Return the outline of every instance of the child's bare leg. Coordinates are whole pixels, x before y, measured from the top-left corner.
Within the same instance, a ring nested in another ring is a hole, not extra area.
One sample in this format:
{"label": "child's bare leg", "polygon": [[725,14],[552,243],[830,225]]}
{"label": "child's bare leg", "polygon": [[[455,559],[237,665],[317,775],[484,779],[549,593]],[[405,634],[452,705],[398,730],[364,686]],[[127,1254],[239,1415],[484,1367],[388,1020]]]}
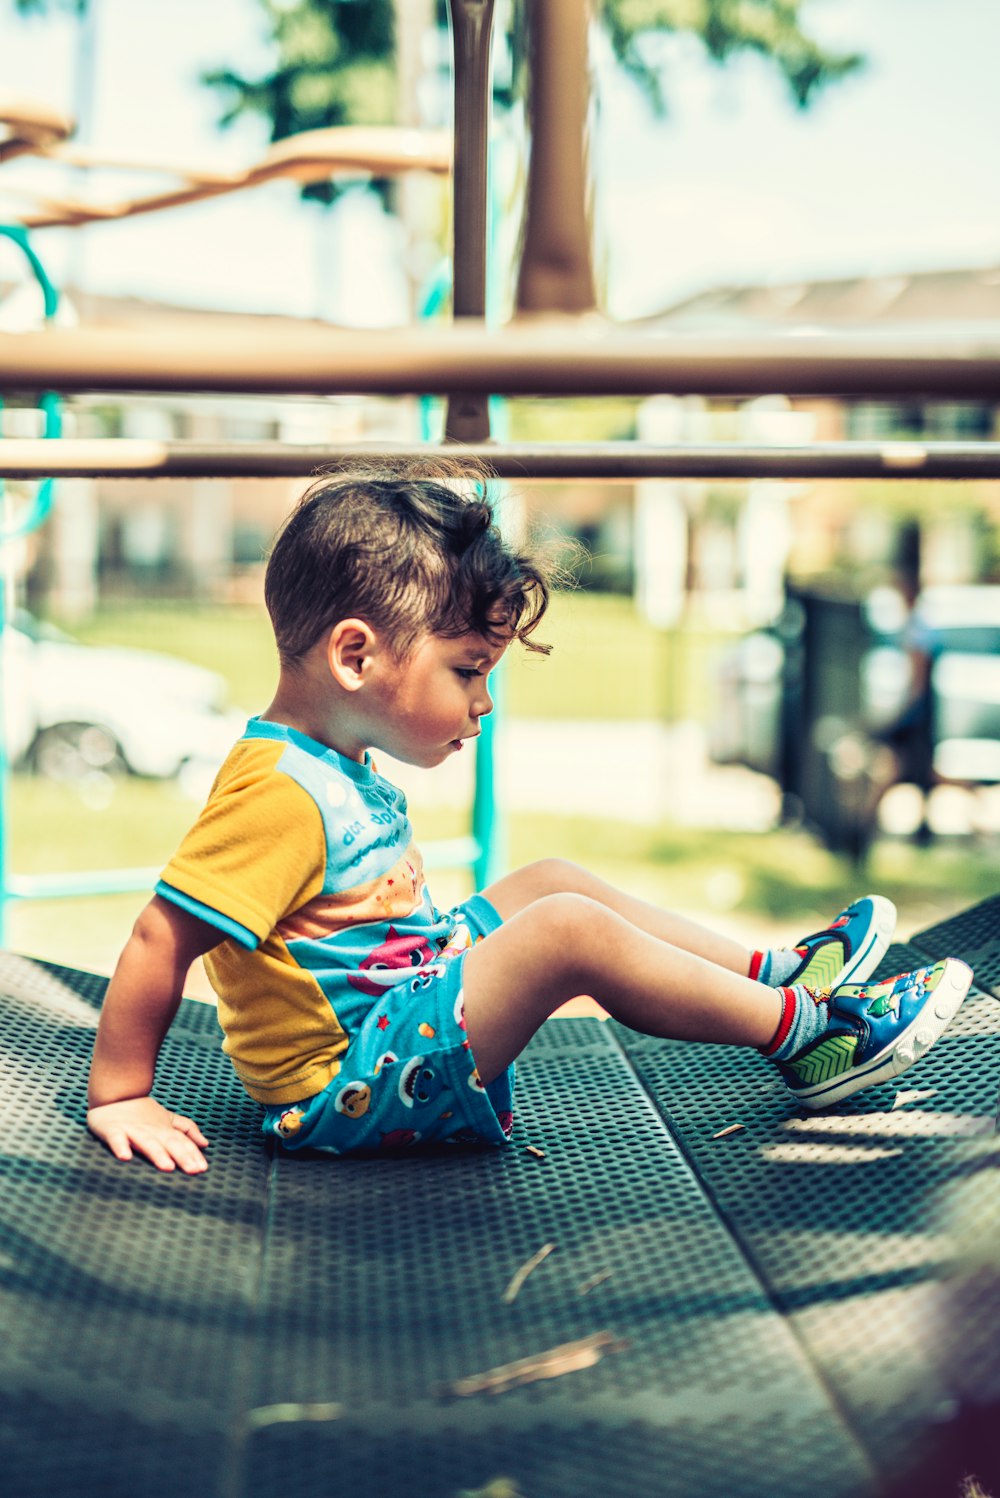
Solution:
{"label": "child's bare leg", "polygon": [[505,921],[538,900],[550,895],[567,893],[583,895],[614,912],[639,930],[741,975],[747,975],[752,953],[738,942],[701,926],[693,921],[626,894],[570,861],[552,858],[530,864],[502,878],[483,891]]}
{"label": "child's bare leg", "polygon": [[755,1046],[766,1046],[777,1031],[783,1008],[776,991],[641,930],[626,916],[583,894],[562,892],[534,898],[466,956],[464,972],[465,1020],[472,1051],[483,1082],[489,1082],[514,1060],[547,1017],[566,1000],[580,993],[590,993],[615,1017],[631,1027],[656,1036]]}

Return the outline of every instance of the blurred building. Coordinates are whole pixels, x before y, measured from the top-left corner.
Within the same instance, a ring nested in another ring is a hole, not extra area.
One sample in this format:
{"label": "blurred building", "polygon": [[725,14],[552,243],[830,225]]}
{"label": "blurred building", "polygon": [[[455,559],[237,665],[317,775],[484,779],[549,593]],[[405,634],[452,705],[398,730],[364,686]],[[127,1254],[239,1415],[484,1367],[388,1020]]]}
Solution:
{"label": "blurred building", "polygon": [[[986,481],[947,486],[918,482],[830,482],[639,486],[637,532],[650,501],[676,509],[675,536],[683,519],[686,532],[686,566],[672,559],[670,569],[690,591],[738,591],[751,618],[765,616],[785,568],[810,576],[845,568],[856,572],[891,565],[901,525],[917,520],[924,530],[925,581],[957,584],[1000,575],[1000,484]],[[715,287],[679,302],[639,324],[647,331],[738,337],[819,333],[972,336],[1000,332],[1000,266],[809,282]],[[773,443],[989,440],[1000,436],[1000,404],[993,402],[791,400],[777,396],[745,403],[655,400],[640,411],[639,434],[668,441]],[[647,545],[636,547],[636,558],[651,556]]]}

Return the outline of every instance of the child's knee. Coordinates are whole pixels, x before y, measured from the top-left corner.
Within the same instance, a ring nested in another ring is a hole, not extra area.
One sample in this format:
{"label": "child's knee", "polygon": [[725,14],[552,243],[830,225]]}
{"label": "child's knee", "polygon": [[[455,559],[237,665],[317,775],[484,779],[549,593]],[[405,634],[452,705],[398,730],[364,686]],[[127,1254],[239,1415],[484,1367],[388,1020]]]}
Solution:
{"label": "child's knee", "polygon": [[582,978],[592,970],[595,958],[606,952],[615,934],[609,928],[615,918],[600,904],[586,895],[573,891],[563,891],[540,898],[533,906],[532,910],[547,964],[560,969],[563,974]]}
{"label": "child's knee", "polygon": [[585,869],[569,860],[551,856],[526,866],[525,872],[529,874],[538,899],[563,894],[585,894],[594,881]]}

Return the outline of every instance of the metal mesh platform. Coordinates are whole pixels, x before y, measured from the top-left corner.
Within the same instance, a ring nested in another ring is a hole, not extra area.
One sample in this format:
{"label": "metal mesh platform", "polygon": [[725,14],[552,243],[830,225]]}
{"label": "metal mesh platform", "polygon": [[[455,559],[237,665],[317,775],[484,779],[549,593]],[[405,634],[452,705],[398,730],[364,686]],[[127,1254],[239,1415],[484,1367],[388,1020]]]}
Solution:
{"label": "metal mesh platform", "polygon": [[[390,1498],[453,1498],[479,1489],[542,1498],[595,1494],[871,1498],[912,1461],[956,1400],[941,1325],[942,1274],[950,1244],[937,1204],[953,1176],[989,1192],[999,1177],[989,1154],[1000,1059],[1000,1005],[977,993],[892,1109],[894,1089],[867,1094],[855,1109],[800,1119],[760,1058],[718,1048],[669,1045],[586,1019],[548,1025],[519,1063],[517,1139],[511,1150],[348,1162],[270,1153],[221,1053],[213,1009],[185,1001],[163,1050],[158,1089],[166,1104],[194,1113],[212,1140],[212,1170],[195,1180],[117,1164],[84,1132],[84,1083],[103,979],[10,956],[0,958],[0,1037],[6,1074],[0,1208],[0,1466],[8,1498],[47,1494],[256,1498],[285,1488],[302,1498],[365,1489]],[[454,1381],[591,1338],[592,1365],[506,1392],[456,1396]],[[509,1304],[502,1295],[514,1272],[547,1242],[556,1245]],[[889,968],[924,949],[892,952]]]}

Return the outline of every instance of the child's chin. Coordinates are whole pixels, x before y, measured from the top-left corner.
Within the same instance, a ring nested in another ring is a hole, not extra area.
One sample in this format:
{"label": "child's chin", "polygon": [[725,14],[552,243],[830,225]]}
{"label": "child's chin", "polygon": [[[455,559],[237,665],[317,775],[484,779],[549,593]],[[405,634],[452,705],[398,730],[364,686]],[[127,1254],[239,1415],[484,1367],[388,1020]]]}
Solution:
{"label": "child's chin", "polygon": [[454,755],[457,751],[454,745],[449,744],[440,748],[424,750],[414,750],[405,756],[405,762],[418,768],[431,769],[439,766]]}

